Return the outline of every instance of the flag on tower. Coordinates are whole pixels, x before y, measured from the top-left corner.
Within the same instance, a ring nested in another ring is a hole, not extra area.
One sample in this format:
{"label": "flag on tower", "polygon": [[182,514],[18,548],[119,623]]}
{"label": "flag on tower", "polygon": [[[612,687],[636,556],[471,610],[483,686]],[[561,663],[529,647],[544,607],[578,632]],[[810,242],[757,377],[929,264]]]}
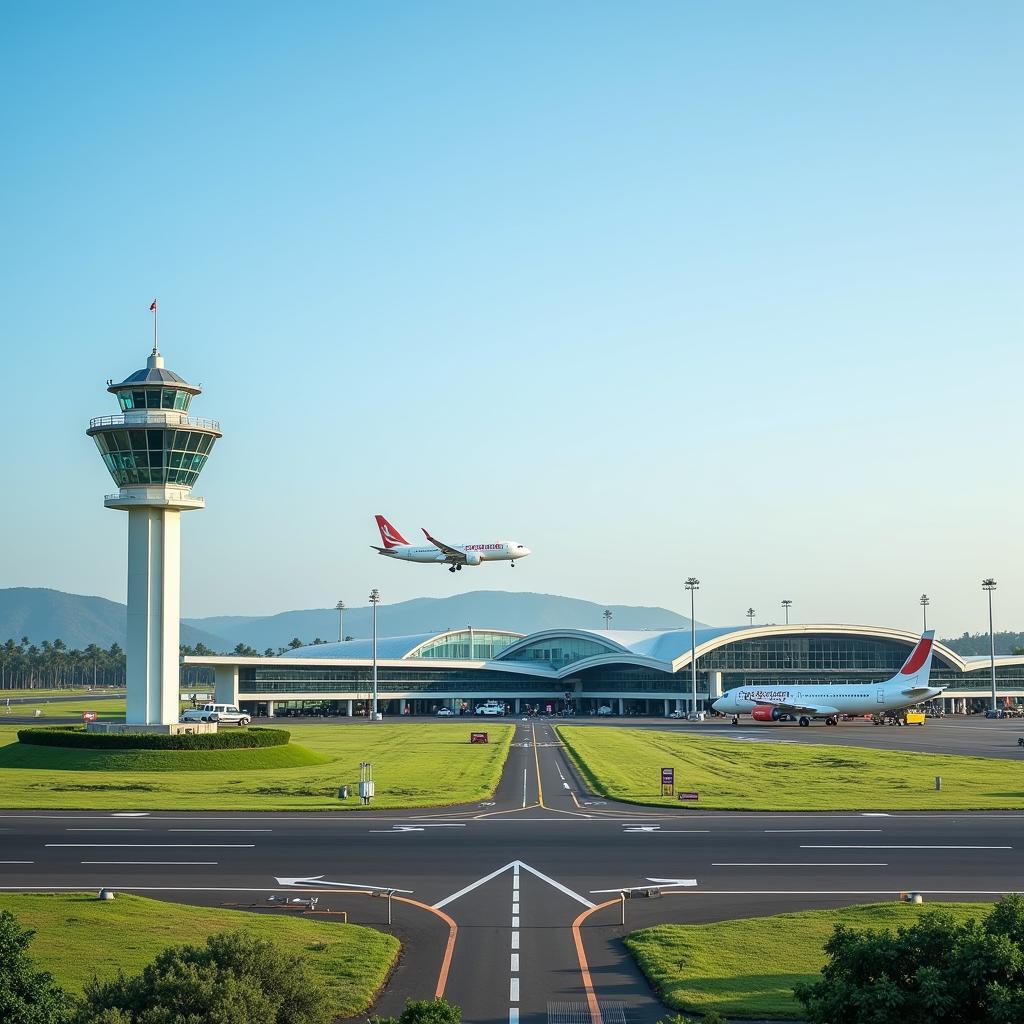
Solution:
{"label": "flag on tower", "polygon": [[152,312],[157,312],[157,301],[155,298],[148,309]]}

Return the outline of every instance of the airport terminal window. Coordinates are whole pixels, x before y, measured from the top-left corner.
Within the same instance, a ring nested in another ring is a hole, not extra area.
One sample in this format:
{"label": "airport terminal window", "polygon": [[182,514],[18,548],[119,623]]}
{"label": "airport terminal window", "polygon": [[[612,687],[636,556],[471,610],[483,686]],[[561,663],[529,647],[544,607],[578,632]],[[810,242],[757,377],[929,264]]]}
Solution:
{"label": "airport terminal window", "polygon": [[122,411],[128,411],[148,409],[157,409],[181,411],[187,411],[192,397],[191,393],[175,388],[148,388],[130,391],[120,391],[117,395]]}
{"label": "airport terminal window", "polygon": [[470,634],[467,630],[448,634],[428,642],[412,656],[416,658],[469,659],[489,660],[507,647],[521,639],[521,635],[485,631],[473,630],[472,637],[472,652],[470,648]]}
{"label": "airport terminal window", "polygon": [[822,672],[845,671],[878,672],[884,679],[896,673],[905,661],[911,649],[910,645],[893,641],[837,637],[794,637],[790,638],[768,638],[738,641],[716,649],[698,659],[701,668],[720,671],[785,671]]}
{"label": "airport terminal window", "polygon": [[192,486],[199,475],[216,438],[212,434],[191,430],[151,430],[129,429],[106,431],[94,435],[97,446],[112,477],[119,486],[162,484],[169,483]]}
{"label": "airport terminal window", "polygon": [[615,648],[585,638],[564,636],[538,640],[507,655],[505,660],[512,661],[549,664],[556,669],[585,658],[608,653]]}

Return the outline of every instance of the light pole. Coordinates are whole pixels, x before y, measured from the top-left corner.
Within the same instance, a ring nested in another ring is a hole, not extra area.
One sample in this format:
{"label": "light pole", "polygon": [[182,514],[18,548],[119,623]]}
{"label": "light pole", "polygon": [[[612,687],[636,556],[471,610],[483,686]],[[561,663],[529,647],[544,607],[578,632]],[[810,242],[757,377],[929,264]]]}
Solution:
{"label": "light pole", "polygon": [[991,696],[991,704],[992,710],[996,710],[997,701],[994,639],[993,624],[992,593],[997,587],[996,581],[992,578],[987,578],[982,581],[982,589],[988,592],[990,647]]}
{"label": "light pole", "polygon": [[377,606],[380,601],[380,594],[378,588],[373,588],[369,596],[372,612],[372,720],[377,721],[378,705],[378,680],[377,657]]}
{"label": "light pole", "polygon": [[613,617],[613,613],[607,608],[603,613],[603,617],[605,622],[605,626],[606,630],[610,630],[610,623]]}
{"label": "light pole", "polygon": [[692,693],[692,712],[696,714],[697,704],[697,681],[695,647],[694,593],[699,588],[700,582],[696,577],[688,577],[684,585],[686,590],[690,592],[691,604],[691,671]]}
{"label": "light pole", "polygon": [[746,615],[749,621],[750,626],[752,626],[754,617],[756,613],[753,607],[749,607],[747,610]]}
{"label": "light pole", "polygon": [[927,608],[930,603],[930,600],[927,594],[922,594],[919,601],[922,608],[923,620],[923,632],[927,632]]}
{"label": "light pole", "polygon": [[789,610],[793,602],[789,599],[784,599],[780,602],[785,612],[785,621],[788,626],[789,623]]}
{"label": "light pole", "polygon": [[343,614],[346,607],[344,600],[339,600],[335,607],[339,614],[339,641],[344,641],[343,618]]}

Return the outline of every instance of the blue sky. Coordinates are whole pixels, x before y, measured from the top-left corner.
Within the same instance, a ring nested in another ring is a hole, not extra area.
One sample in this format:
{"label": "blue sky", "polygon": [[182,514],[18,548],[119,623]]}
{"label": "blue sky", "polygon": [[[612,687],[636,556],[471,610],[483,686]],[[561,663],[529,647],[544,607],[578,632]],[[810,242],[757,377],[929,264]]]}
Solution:
{"label": "blue sky", "polygon": [[[193,411],[220,418],[225,432],[198,486],[209,507],[183,521],[183,599],[185,614],[254,613],[363,601],[373,585],[390,601],[471,588],[524,589],[685,609],[682,578],[701,576],[699,619],[777,621],[780,599],[794,599],[794,619],[916,626],[920,592],[930,592],[934,624],[945,634],[987,626],[980,578],[997,576],[997,625],[1024,629],[1020,453],[1022,209],[1021,70],[1024,10],[1019,3],[528,3],[24,4],[8,9],[0,49],[4,159],[0,166],[4,477],[0,582],[124,598],[126,518],[101,507],[111,483],[84,429],[90,416],[116,411],[103,383],[142,366],[150,344],[149,300],[158,295],[167,366],[206,388]],[[452,542],[512,537],[535,550],[527,561],[460,573],[384,562],[371,551],[375,511],[411,534],[421,525]]]}

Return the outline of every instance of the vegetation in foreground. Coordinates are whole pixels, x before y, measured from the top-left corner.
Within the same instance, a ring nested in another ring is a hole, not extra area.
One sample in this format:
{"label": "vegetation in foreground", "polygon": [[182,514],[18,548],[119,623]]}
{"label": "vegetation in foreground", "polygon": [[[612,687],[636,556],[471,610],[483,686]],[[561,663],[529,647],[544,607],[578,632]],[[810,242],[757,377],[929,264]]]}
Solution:
{"label": "vegetation in foreground", "polygon": [[[16,744],[16,729],[0,725],[0,805],[6,808],[157,809],[222,810],[355,809],[361,806],[357,798],[338,800],[338,786],[358,781],[360,761],[372,761],[376,785],[375,808],[415,807],[472,802],[488,798],[497,786],[515,727],[489,724],[490,744],[469,744],[469,734],[479,723],[446,723],[400,724],[359,722],[354,724],[302,725],[288,726],[296,743],[323,759],[319,764],[255,769],[240,773],[228,770],[138,772],[130,769],[106,770],[4,767],[13,755],[6,744]],[[177,756],[238,754],[242,751],[196,752]],[[289,748],[271,748],[247,753],[262,755]]]}
{"label": "vegetation in foreground", "polygon": [[[557,731],[584,777],[596,794],[644,805],[680,806],[677,799],[660,795],[661,768],[674,766],[676,789],[700,792],[697,808],[751,810],[931,810],[1024,808],[1024,774],[1018,762],[974,757],[807,744],[742,743],[732,739],[636,729],[557,726]],[[934,790],[934,776],[942,776],[942,791]]]}
{"label": "vegetation in foreground", "polygon": [[[392,936],[361,926],[162,903],[141,897],[121,895],[109,903],[84,894],[0,895],[0,1018],[3,1022],[134,1024],[223,1020],[238,1024],[314,1024],[365,1010],[385,982],[399,952],[399,942]],[[14,1011],[19,1003],[50,1007],[49,1014],[19,1015]],[[31,939],[31,963],[25,951]]]}
{"label": "vegetation in foreground", "polygon": [[[934,904],[922,906],[893,903],[791,913],[698,925],[663,925],[635,931],[624,942],[666,1007],[704,1014],[713,1011],[729,1016],[770,1018],[801,1018],[807,1015],[793,991],[796,986],[815,986],[827,961],[825,947],[837,925],[847,929],[883,930],[915,925],[939,909],[958,927],[990,910],[987,904]],[[889,1018],[837,1018],[829,1024],[849,1024],[862,1019],[877,1024],[887,1024]],[[893,959],[875,961],[877,970],[898,965]],[[897,1024],[916,1024],[918,1017],[902,1016]]]}

